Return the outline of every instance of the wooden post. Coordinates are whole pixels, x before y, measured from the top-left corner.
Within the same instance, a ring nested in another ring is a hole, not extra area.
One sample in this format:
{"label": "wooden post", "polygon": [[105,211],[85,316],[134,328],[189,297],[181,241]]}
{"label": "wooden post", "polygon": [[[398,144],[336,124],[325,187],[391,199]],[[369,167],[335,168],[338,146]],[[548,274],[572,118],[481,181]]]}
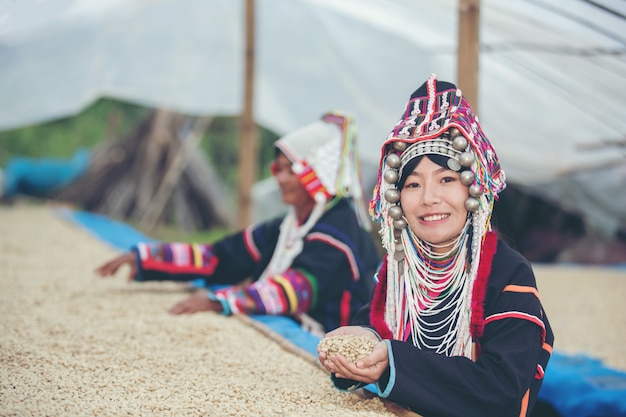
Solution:
{"label": "wooden post", "polygon": [[254,71],[255,41],[254,0],[246,0],[245,5],[245,75],[243,112],[241,118],[241,124],[239,154],[239,175],[238,200],[239,212],[238,226],[242,229],[248,226],[251,220],[251,190],[257,176],[257,136],[253,113],[254,95]]}
{"label": "wooden post", "polygon": [[457,64],[457,84],[464,96],[468,101],[477,115],[478,113],[478,83],[479,49],[480,13],[480,0],[459,0],[459,16],[458,39]]}

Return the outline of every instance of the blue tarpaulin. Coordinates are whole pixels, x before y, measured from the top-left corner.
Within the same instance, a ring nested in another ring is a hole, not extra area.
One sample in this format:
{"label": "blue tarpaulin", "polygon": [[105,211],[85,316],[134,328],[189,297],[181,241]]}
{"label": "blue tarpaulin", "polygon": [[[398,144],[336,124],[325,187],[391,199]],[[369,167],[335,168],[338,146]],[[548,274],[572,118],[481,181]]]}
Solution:
{"label": "blue tarpaulin", "polygon": [[0,196],[11,198],[20,195],[25,195],[37,197],[45,197],[84,174],[88,167],[90,159],[90,152],[86,149],[80,147],[71,158],[67,159],[47,157],[38,159],[22,157],[16,157],[9,159],[4,169],[3,176],[3,183],[0,187]]}

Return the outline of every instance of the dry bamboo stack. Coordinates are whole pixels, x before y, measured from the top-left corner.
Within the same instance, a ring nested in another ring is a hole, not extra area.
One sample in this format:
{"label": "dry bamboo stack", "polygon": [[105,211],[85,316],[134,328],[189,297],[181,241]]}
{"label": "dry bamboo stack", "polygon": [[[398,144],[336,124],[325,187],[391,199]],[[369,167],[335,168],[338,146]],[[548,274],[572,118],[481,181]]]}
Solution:
{"label": "dry bamboo stack", "polygon": [[175,224],[186,230],[198,230],[216,227],[231,227],[235,222],[230,203],[231,196],[227,193],[206,157],[198,148],[200,139],[213,118],[194,119],[164,110],[155,110],[126,137],[115,141],[107,141],[93,151],[88,171],[78,179],[60,190],[53,198],[58,200],[76,205],[85,210],[102,214],[119,220],[139,222],[149,229],[159,224]]}

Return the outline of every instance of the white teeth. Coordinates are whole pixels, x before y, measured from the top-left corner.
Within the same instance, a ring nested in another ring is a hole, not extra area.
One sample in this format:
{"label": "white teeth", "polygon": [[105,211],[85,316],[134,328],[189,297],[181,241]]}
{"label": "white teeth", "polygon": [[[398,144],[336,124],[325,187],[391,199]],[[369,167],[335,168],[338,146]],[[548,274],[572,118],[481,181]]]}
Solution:
{"label": "white teeth", "polygon": [[438,214],[436,215],[427,216],[423,217],[423,220],[428,222],[432,221],[436,221],[441,220],[449,216],[446,214]]}

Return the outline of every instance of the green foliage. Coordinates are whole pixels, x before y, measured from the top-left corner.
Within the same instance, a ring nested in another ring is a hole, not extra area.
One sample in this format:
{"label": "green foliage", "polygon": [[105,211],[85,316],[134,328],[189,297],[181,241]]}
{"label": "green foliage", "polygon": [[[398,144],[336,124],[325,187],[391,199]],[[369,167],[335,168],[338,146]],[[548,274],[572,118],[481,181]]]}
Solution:
{"label": "green foliage", "polygon": [[80,147],[91,149],[95,145],[109,137],[123,137],[143,118],[148,114],[149,109],[140,106],[108,99],[101,99],[75,117],[65,118],[42,124],[6,131],[0,132],[0,166],[5,165],[8,159],[14,156],[21,156],[33,158],[51,157],[60,158],[68,158]]}
{"label": "green foliage", "polygon": [[[216,117],[211,124],[204,136],[201,143],[201,147],[205,151],[220,177],[229,188],[233,190],[237,189],[238,173],[239,131],[240,121],[238,117]],[[258,153],[258,179],[266,178],[271,175],[269,168],[270,163],[274,157],[274,150],[273,143],[277,140],[279,136],[273,132],[259,126],[257,127]]]}
{"label": "green foliage", "polygon": [[[103,140],[111,138],[123,138],[142,120],[148,115],[151,109],[110,99],[100,99],[78,115],[41,124],[8,131],[0,132],[0,167],[5,165],[12,156],[20,156],[34,158],[50,157],[61,158],[68,158],[79,148],[92,148]],[[236,190],[238,182],[239,117],[216,117],[202,139],[201,146],[228,189]],[[273,144],[279,136],[259,125],[258,130],[258,179],[270,176],[269,165],[274,156]]]}

